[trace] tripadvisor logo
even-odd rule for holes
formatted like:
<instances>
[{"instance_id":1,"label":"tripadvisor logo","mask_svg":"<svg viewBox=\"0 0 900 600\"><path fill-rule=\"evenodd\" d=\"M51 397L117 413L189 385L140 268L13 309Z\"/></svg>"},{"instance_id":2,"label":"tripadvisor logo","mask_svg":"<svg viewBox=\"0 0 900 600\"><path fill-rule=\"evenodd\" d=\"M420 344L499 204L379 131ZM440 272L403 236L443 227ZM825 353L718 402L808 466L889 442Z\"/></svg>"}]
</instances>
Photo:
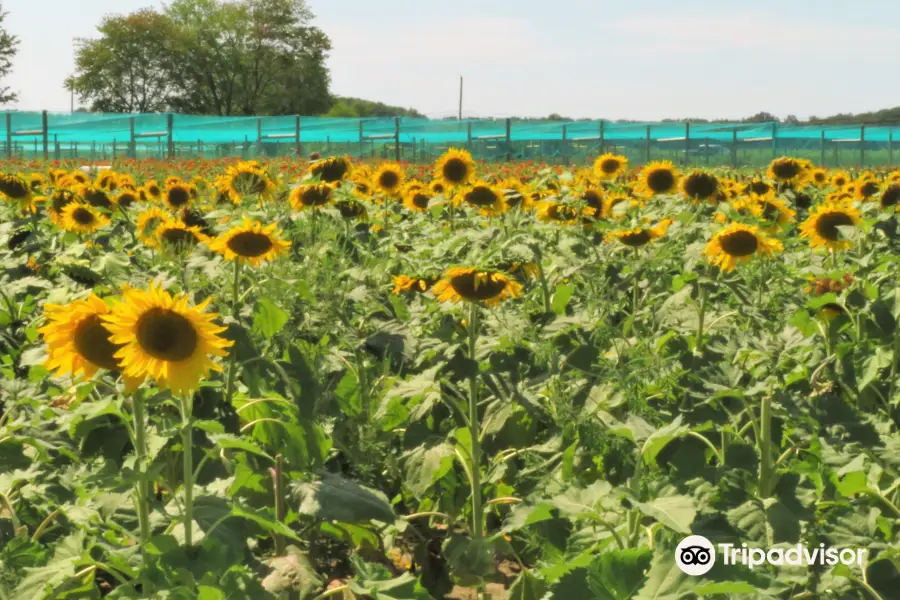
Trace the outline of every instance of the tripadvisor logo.
<instances>
[{"instance_id":1,"label":"tripadvisor logo","mask_svg":"<svg viewBox=\"0 0 900 600\"><path fill-rule=\"evenodd\" d=\"M785 565L796 566L811 565L834 566L840 563L846 566L856 565L862 567L868 550L862 549L826 547L824 544L811 548L799 543L794 546L767 549L759 548L751 548L746 544L737 545L726 543L718 544L718 550L706 537L693 535L683 539L676 548L675 556L677 565L683 573L693 576L700 576L710 571L716 563L717 554L721 557L723 565L731 565L742 564L752 569L762 565L781 566Z\"/></svg>"}]
</instances>

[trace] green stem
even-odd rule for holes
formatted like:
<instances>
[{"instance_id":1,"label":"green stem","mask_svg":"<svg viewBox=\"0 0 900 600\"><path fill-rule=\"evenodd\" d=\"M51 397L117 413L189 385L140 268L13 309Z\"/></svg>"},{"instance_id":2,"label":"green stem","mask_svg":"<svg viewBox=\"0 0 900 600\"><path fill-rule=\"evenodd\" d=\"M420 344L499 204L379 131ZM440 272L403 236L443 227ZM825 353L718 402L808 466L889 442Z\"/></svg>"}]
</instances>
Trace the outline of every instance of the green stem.
<instances>
[{"instance_id":1,"label":"green stem","mask_svg":"<svg viewBox=\"0 0 900 600\"><path fill-rule=\"evenodd\" d=\"M136 496L137 510L140 530L141 548L142 556L144 553L144 545L150 540L149 495L146 478L146 456L147 452L146 437L146 422L143 401L136 393L132 398L135 444L136 463L139 479L136 485Z\"/></svg>"},{"instance_id":2,"label":"green stem","mask_svg":"<svg viewBox=\"0 0 900 600\"><path fill-rule=\"evenodd\" d=\"M759 494L761 498L768 498L771 494L772 490L770 489L773 482L774 470L774 465L772 457L772 418L771 411L772 400L771 396L767 396L762 399L760 418L760 429L759 448L761 460L760 464L759 481Z\"/></svg>"},{"instance_id":3,"label":"green stem","mask_svg":"<svg viewBox=\"0 0 900 600\"><path fill-rule=\"evenodd\" d=\"M474 538L479 539L483 536L482 519L483 515L480 464L480 427L478 415L478 371L476 353L479 325L479 308L476 302L471 302L470 307L468 351L470 359L475 363L474 372L469 379L470 388L469 392L469 426L472 449L471 463L473 524L472 529Z\"/></svg>"},{"instance_id":4,"label":"green stem","mask_svg":"<svg viewBox=\"0 0 900 600\"><path fill-rule=\"evenodd\" d=\"M276 519L279 523L284 523L285 517L285 507L283 489L282 457L280 454L275 457L275 466L271 471L273 483L273 490L275 507ZM280 534L274 534L273 539L277 556L284 556L286 551L285 542L284 537Z\"/></svg>"},{"instance_id":5,"label":"green stem","mask_svg":"<svg viewBox=\"0 0 900 600\"><path fill-rule=\"evenodd\" d=\"M637 246L634 249L634 266L632 298L632 315L636 320L639 298L639 279L638 266L639 252Z\"/></svg>"},{"instance_id":6,"label":"green stem","mask_svg":"<svg viewBox=\"0 0 900 600\"><path fill-rule=\"evenodd\" d=\"M236 377L237 350L232 347L228 360L228 366L226 379L225 400L226 406L231 406L233 397ZM234 318L238 320L238 303L240 292L240 278L241 264L240 260L235 260L233 274L231 311Z\"/></svg>"},{"instance_id":7,"label":"green stem","mask_svg":"<svg viewBox=\"0 0 900 600\"><path fill-rule=\"evenodd\" d=\"M699 307L698 321L697 338L695 348L698 354L702 353L703 347L704 323L707 299L706 290L701 280L698 280L698 290L700 298Z\"/></svg>"},{"instance_id":8,"label":"green stem","mask_svg":"<svg viewBox=\"0 0 900 600\"><path fill-rule=\"evenodd\" d=\"M10 514L10 518L12 522L14 532L17 534L20 527L20 523L14 508L11 501L7 495L1 492L0 493L0 503L6 506L7 509Z\"/></svg>"},{"instance_id":9,"label":"green stem","mask_svg":"<svg viewBox=\"0 0 900 600\"><path fill-rule=\"evenodd\" d=\"M182 422L183 469L184 503L184 526L185 546L190 548L193 544L192 528L193 522L193 484L194 486L192 447L192 424L191 420L192 406L192 397L189 393L180 397L180 403Z\"/></svg>"}]
</instances>

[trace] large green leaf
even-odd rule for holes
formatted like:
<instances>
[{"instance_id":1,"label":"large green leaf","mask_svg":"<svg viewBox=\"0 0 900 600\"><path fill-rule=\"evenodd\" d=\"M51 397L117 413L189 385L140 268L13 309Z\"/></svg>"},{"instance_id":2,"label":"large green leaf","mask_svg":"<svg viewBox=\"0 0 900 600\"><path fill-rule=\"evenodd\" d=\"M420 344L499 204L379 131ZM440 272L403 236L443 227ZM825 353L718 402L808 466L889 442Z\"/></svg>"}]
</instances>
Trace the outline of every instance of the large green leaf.
<instances>
[{"instance_id":1,"label":"large green leaf","mask_svg":"<svg viewBox=\"0 0 900 600\"><path fill-rule=\"evenodd\" d=\"M318 519L332 520L353 523L374 520L392 524L396 519L396 515L384 494L337 475L327 475L320 480L309 483L295 484L295 490L301 501L298 511Z\"/></svg>"},{"instance_id":2,"label":"large green leaf","mask_svg":"<svg viewBox=\"0 0 900 600\"><path fill-rule=\"evenodd\" d=\"M507 597L508 600L542 600L547 591L547 587L546 583L526 570L522 572L509 589Z\"/></svg>"},{"instance_id":3,"label":"large green leaf","mask_svg":"<svg viewBox=\"0 0 900 600\"><path fill-rule=\"evenodd\" d=\"M646 572L650 566L653 553L648 549L628 549L605 552L597 556L588 568L587 577L587 584L597 600L630 600L646 582Z\"/></svg>"},{"instance_id":4,"label":"large green leaf","mask_svg":"<svg viewBox=\"0 0 900 600\"><path fill-rule=\"evenodd\" d=\"M691 534L691 525L697 513L697 508L693 499L688 496L679 495L659 498L646 503L636 502L635 506L645 515L655 519L664 525L679 533L686 534Z\"/></svg>"}]
</instances>

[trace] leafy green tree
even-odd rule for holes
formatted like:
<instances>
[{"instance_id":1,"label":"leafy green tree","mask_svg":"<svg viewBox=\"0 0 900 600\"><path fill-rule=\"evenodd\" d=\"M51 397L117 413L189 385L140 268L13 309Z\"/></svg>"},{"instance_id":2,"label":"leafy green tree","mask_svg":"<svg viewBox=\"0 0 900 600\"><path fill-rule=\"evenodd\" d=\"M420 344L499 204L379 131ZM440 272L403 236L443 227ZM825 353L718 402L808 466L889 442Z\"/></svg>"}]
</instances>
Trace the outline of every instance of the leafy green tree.
<instances>
[{"instance_id":1,"label":"leafy green tree","mask_svg":"<svg viewBox=\"0 0 900 600\"><path fill-rule=\"evenodd\" d=\"M8 32L3 26L3 22L8 14L2 10L2 5L0 5L0 79L6 77L12 69L12 62L18 51L19 39ZM0 104L5 104L16 100L18 96L8 87L0 86Z\"/></svg>"},{"instance_id":2,"label":"leafy green tree","mask_svg":"<svg viewBox=\"0 0 900 600\"><path fill-rule=\"evenodd\" d=\"M167 45L173 33L172 23L167 17L151 9L144 9L126 16L106 16L98 28L100 39L76 39L76 74L66 80L67 89L75 92L81 101L90 103L91 110L102 112L161 112L167 110L172 87L169 75L171 67Z\"/></svg>"}]
</instances>

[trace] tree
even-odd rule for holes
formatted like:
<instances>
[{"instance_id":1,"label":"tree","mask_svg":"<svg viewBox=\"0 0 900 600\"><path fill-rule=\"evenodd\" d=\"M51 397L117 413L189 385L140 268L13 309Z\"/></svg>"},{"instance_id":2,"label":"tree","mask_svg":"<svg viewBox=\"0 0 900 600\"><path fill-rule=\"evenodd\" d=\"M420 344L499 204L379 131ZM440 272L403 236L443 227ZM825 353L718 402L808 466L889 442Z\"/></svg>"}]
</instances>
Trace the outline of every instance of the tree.
<instances>
[{"instance_id":1,"label":"tree","mask_svg":"<svg viewBox=\"0 0 900 600\"><path fill-rule=\"evenodd\" d=\"M169 42L175 32L170 18L151 9L144 9L127 16L111 16L104 18L98 30L102 36L98 39L76 39L76 74L66 80L66 88L77 93L81 102L90 102L92 111L107 112L161 112L168 109L170 96L173 90L170 75L173 66L170 61Z\"/></svg>"},{"instance_id":2,"label":"tree","mask_svg":"<svg viewBox=\"0 0 900 600\"><path fill-rule=\"evenodd\" d=\"M2 5L0 5L0 79L6 77L12 69L12 61L18 52L19 38L12 35L3 27L3 22L8 14L2 10ZM18 95L11 91L9 87L0 86L0 104L5 104L17 100Z\"/></svg>"},{"instance_id":3,"label":"tree","mask_svg":"<svg viewBox=\"0 0 900 600\"><path fill-rule=\"evenodd\" d=\"M775 116L767 112L763 111L752 116L748 118L743 119L743 122L752 123L779 122L779 119Z\"/></svg>"},{"instance_id":4,"label":"tree","mask_svg":"<svg viewBox=\"0 0 900 600\"><path fill-rule=\"evenodd\" d=\"M329 77L324 62L331 43L322 31L309 25L312 15L302 0L238 0L227 2L212 0L175 0L165 10L176 26L176 34L170 47L174 64L180 65L170 73L179 93L173 97L173 105L181 111L202 114L234 115L301 113L310 114L327 110L332 103L328 93Z\"/></svg>"}]
</instances>

